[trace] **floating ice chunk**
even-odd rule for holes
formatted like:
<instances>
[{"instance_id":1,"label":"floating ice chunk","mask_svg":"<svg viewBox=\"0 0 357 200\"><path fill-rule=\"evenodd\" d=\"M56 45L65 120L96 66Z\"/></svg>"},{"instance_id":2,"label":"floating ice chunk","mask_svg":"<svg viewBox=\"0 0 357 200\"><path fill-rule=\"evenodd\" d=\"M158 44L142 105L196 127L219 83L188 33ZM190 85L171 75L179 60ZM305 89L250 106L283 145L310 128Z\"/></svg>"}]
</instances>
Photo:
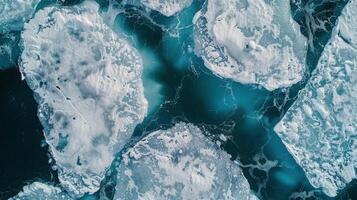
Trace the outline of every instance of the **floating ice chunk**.
<instances>
[{"instance_id":1,"label":"floating ice chunk","mask_svg":"<svg viewBox=\"0 0 357 200\"><path fill-rule=\"evenodd\" d=\"M21 30L25 22L31 18L35 11L37 4L41 1L39 0L1 0L0 3L0 33L2 33L10 31L16 31Z\"/></svg>"},{"instance_id":2,"label":"floating ice chunk","mask_svg":"<svg viewBox=\"0 0 357 200\"><path fill-rule=\"evenodd\" d=\"M186 8L186 7L190 6L193 0L141 0L141 3L145 6L153 10L155 10L166 16L172 16Z\"/></svg>"},{"instance_id":3,"label":"floating ice chunk","mask_svg":"<svg viewBox=\"0 0 357 200\"><path fill-rule=\"evenodd\" d=\"M23 187L23 191L22 191L17 195L16 196L9 199L10 200L73 200L68 195L61 191L61 189L56 187L39 182L35 182L31 184Z\"/></svg>"},{"instance_id":4,"label":"floating ice chunk","mask_svg":"<svg viewBox=\"0 0 357 200\"><path fill-rule=\"evenodd\" d=\"M168 17L172 16L180 12L184 9L188 7L192 4L193 0L125 0L121 3L137 6L143 6L151 10L155 10Z\"/></svg>"},{"instance_id":5,"label":"floating ice chunk","mask_svg":"<svg viewBox=\"0 0 357 200\"><path fill-rule=\"evenodd\" d=\"M116 34L104 24L102 18L97 14L98 4L88 1L81 5L68 8L49 7L38 12L32 20L26 25L22 36L24 49L21 57L22 61L20 68L30 88L34 91L36 100L40 106L38 115L44 128L45 138L50 147L50 151L55 161L61 184L73 196L80 196L86 192L93 193L98 189L105 172L111 163L115 155L129 139L136 125L142 121L147 111L147 102L144 96L141 77L142 69L141 57L134 48Z\"/></svg>"},{"instance_id":6,"label":"floating ice chunk","mask_svg":"<svg viewBox=\"0 0 357 200\"><path fill-rule=\"evenodd\" d=\"M230 160L230 156L212 142L205 138L200 129L191 124L179 123L172 128L167 130L159 130L152 133L139 142L123 156L123 159L118 168L117 185L114 200L125 199L213 199L257 199L251 194L249 185L238 165L234 162Z\"/></svg>"},{"instance_id":7,"label":"floating ice chunk","mask_svg":"<svg viewBox=\"0 0 357 200\"><path fill-rule=\"evenodd\" d=\"M286 114L282 120L276 125L275 130L281 138L298 163L302 166L309 180L313 186L321 188L328 196L333 196L356 176L355 169L357 165L357 120L356 116L357 108L357 41L356 33L357 25L357 0L352 0L344 9L333 32L332 36L319 61L318 65L305 89L303 89L296 101Z\"/></svg>"},{"instance_id":8,"label":"floating ice chunk","mask_svg":"<svg viewBox=\"0 0 357 200\"><path fill-rule=\"evenodd\" d=\"M208 0L206 6L195 15L193 22L195 24L194 29L195 50L197 55L203 58L205 64L212 72L218 76L246 84L259 84L269 90L273 90L278 88L287 87L301 80L304 73L304 66L307 49L307 40L300 32L298 24L294 21L290 15L290 2L285 0L270 1L266 0L244 1L246 0Z\"/></svg>"}]
</instances>

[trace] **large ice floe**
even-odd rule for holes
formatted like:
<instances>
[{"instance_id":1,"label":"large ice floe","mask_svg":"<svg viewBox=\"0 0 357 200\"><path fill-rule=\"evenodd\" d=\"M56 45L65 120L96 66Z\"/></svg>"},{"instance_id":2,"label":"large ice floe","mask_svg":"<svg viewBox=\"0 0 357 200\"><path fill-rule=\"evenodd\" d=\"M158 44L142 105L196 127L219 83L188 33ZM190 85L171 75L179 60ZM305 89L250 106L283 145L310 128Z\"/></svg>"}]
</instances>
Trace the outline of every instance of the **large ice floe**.
<instances>
[{"instance_id":1,"label":"large ice floe","mask_svg":"<svg viewBox=\"0 0 357 200\"><path fill-rule=\"evenodd\" d=\"M347 4L339 18L330 40L326 46L319 61L318 65L307 85L300 93L297 100L288 111L282 120L276 125L275 130L305 172L309 180L313 186L320 188L329 196L333 196L356 176L355 171L357 164L357 118L356 118L357 106L357 0L352 0Z\"/></svg>"},{"instance_id":2,"label":"large ice floe","mask_svg":"<svg viewBox=\"0 0 357 200\"><path fill-rule=\"evenodd\" d=\"M137 5L142 5L149 9L157 11L164 15L168 17L176 14L180 12L192 4L193 0L124 0L124 3L128 4Z\"/></svg>"},{"instance_id":3,"label":"large ice floe","mask_svg":"<svg viewBox=\"0 0 357 200\"><path fill-rule=\"evenodd\" d=\"M35 11L38 3L41 1L39 0L1 0L0 3L0 33L2 33L10 31L17 31L21 30L25 22L31 18Z\"/></svg>"},{"instance_id":4,"label":"large ice floe","mask_svg":"<svg viewBox=\"0 0 357 200\"><path fill-rule=\"evenodd\" d=\"M48 185L44 183L38 182L34 182L34 183L24 186L22 191L14 197L13 197L8 200L73 200L59 188L54 186Z\"/></svg>"},{"instance_id":5,"label":"large ice floe","mask_svg":"<svg viewBox=\"0 0 357 200\"><path fill-rule=\"evenodd\" d=\"M39 105L38 115L43 126L46 141L49 145L51 154L55 161L55 166L58 170L59 179L63 187L73 196L79 196L85 193L93 193L98 189L105 172L113 160L115 154L122 149L125 144L130 138L136 125L142 121L147 111L147 102L144 96L141 75L143 70L140 56L132 46L103 23L102 19L98 14L98 5L91 1L87 1L82 5L71 7L49 7L37 12L34 18L26 25L22 36L24 49L21 58L22 62L20 68L28 84L35 94L35 99Z\"/></svg>"},{"instance_id":6,"label":"large ice floe","mask_svg":"<svg viewBox=\"0 0 357 200\"><path fill-rule=\"evenodd\" d=\"M241 83L248 84L259 84L268 90L272 90L289 86L300 81L304 74L305 58L307 50L307 40L301 33L298 24L291 18L290 2L285 0L278 0L274 1L266 0L257 0L253 1L239 0L207 0L206 5L195 16L193 22L195 24L194 29L195 51L198 56L202 57L206 66L215 74L224 78L228 78Z\"/></svg>"},{"instance_id":7,"label":"large ice floe","mask_svg":"<svg viewBox=\"0 0 357 200\"><path fill-rule=\"evenodd\" d=\"M139 142L124 155L118 169L116 192L113 200L136 199L230 199L250 200L257 198L251 193L249 185L242 172L238 164L230 160L230 156L222 150L214 143L205 137L200 129L192 124L178 123L172 128L165 130L159 130L152 133L147 136Z\"/></svg>"}]
</instances>

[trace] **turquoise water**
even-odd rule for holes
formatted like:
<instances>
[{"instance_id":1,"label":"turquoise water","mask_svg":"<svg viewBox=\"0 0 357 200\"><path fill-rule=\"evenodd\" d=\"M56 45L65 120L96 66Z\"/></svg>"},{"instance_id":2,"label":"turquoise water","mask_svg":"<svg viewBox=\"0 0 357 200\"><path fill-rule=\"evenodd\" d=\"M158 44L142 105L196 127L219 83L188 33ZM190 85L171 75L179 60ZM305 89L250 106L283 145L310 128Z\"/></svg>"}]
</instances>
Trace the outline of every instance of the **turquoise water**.
<instances>
[{"instance_id":1,"label":"turquoise water","mask_svg":"<svg viewBox=\"0 0 357 200\"><path fill-rule=\"evenodd\" d=\"M192 17L201 7L204 1L196 0L191 7L174 17L167 18L157 13L153 13L149 16L145 17L142 11L130 6L122 7L125 11L116 17L114 28L118 33L126 35L143 57L145 95L149 103L149 114L137 128L134 134L133 142L127 145L127 149L146 134L154 130L171 127L175 122L182 121L191 122L212 133L208 137L216 141L220 141L224 150L231 154L232 158L240 161L245 175L255 193L262 199L284 200L289 199L357 199L357 184L352 182L346 190L340 192L336 198L329 198L316 189L312 188L301 169L294 160L273 130L274 127L294 101L298 93L304 86L309 77L309 73L314 69L325 44L328 40L336 20L347 1L304 1L301 7L291 2L294 18L301 26L302 33L311 39L311 45L308 52L307 59L308 73L303 81L287 89L283 89L270 92L256 85L245 85L219 78L203 66L202 60L194 55L193 50L192 25ZM30 156L43 155L35 163L42 167L41 169L33 168L26 169L27 176L23 175L13 180L11 193L4 186L6 182L5 178L0 178L4 183L0 189L4 194L4 198L16 194L21 187L32 180L40 179L44 181L58 183L56 179L51 177L52 171L47 163L46 148L39 148L42 138L37 116L33 114L25 119L27 123L34 124L26 127L26 132L30 132L37 136L30 139L33 144L33 152L29 152ZM0 94L9 98L10 93L16 91L15 99L26 108L32 108L25 113L34 112L36 106L25 83L20 81L17 70L0 72L0 83L8 86L1 88ZM109 171L107 177L102 184L102 188L97 194L83 199L95 199L101 196L112 196L115 183L115 171ZM312 17L331 21L326 31L319 31L313 32L311 25L307 23L308 14L305 9L314 3ZM20 130L5 126L0 126L0 133L5 138L12 134L22 134ZM15 174L22 166L15 163L8 165L1 165L2 170L8 170L10 174ZM18 147L7 150L2 147L2 151L13 151L21 153L26 150L21 144L20 137L12 145ZM1 107L1 111L6 110L9 115L16 105L8 103L6 107ZM18 122L14 120L9 122L14 128ZM101 1L104 12L107 5L105 1ZM80 1L67 2L68 6ZM226 137L228 141L223 141L221 135ZM4 159L6 163L13 161ZM10 180L10 175L4 177ZM115 162L111 168L115 169ZM117 161L121 160L118 154Z\"/></svg>"}]
</instances>

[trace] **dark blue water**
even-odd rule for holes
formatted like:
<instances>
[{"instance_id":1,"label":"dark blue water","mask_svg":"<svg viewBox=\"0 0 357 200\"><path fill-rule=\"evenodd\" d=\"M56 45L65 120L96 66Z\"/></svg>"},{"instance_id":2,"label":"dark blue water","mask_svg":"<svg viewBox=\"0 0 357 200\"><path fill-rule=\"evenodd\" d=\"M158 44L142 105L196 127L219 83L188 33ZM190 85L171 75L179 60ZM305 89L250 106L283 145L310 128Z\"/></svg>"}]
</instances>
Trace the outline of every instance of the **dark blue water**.
<instances>
[{"instance_id":1,"label":"dark blue water","mask_svg":"<svg viewBox=\"0 0 357 200\"><path fill-rule=\"evenodd\" d=\"M216 77L204 67L203 62L192 53L193 42L191 21L194 13L201 8L203 1L196 0L192 6L176 17L166 18L157 13L153 13L149 16L153 21L143 16L143 12L133 7L128 6L124 7L125 12L117 16L114 30L134 36L129 39L142 55L144 63L144 78L145 94L149 102L149 114L142 124L138 126L133 136L139 138L153 130L170 127L177 121L184 121L193 123L203 128L212 134L211 140L220 140L218 135L223 134L229 139L222 144L222 148L242 163L243 170L252 188L261 199L275 200L296 199L339 199L343 200L352 199L357 199L357 184L353 182L335 198L329 198L316 189L312 188L301 169L296 163L272 129L294 101L298 93L304 86L309 78L309 72L303 81L287 89L270 92L254 85L244 85ZM41 131L41 127L36 116L36 104L28 87L20 79L18 70L0 71L0 138L1 165L0 170L0 191L3 195L1 200L17 193L20 188L29 181L39 179L56 183L57 181L48 163L47 149L40 146L43 137ZM347 1L320 0L312 1L304 0L302 5L291 4L294 18L301 26L302 33L312 40L307 57L307 65L310 72L314 69L324 46L330 37L331 31L342 9ZM327 20L331 23L326 27L328 31L314 30L306 20L309 18ZM103 182L103 189L96 196L105 194L112 197L114 180L109 177ZM307 13L305 7L314 3L314 11L311 15ZM72 5L80 1L67 1L66 5ZM105 11L106 2L101 1Z\"/></svg>"},{"instance_id":2,"label":"dark blue water","mask_svg":"<svg viewBox=\"0 0 357 200\"><path fill-rule=\"evenodd\" d=\"M27 86L25 82L21 80L20 74L16 68L9 70L0 72L0 199L6 199L16 194L23 186L36 180L47 181L56 181L56 175L51 169L48 163L47 149L46 146L42 147L43 140L42 127L37 118L37 106L33 98L31 90Z\"/></svg>"}]
</instances>

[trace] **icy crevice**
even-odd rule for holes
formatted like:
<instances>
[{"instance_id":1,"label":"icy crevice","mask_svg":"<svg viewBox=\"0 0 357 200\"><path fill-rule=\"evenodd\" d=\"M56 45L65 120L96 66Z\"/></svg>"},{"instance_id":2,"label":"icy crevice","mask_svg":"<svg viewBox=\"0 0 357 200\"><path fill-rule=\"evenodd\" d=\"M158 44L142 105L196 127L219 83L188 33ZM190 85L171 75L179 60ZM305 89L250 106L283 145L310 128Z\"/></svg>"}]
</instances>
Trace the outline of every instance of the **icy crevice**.
<instances>
[{"instance_id":1,"label":"icy crevice","mask_svg":"<svg viewBox=\"0 0 357 200\"><path fill-rule=\"evenodd\" d=\"M22 191L18 193L15 197L10 198L9 200L73 200L68 195L61 191L61 189L57 187L43 183L39 182L34 182L34 183L24 186Z\"/></svg>"},{"instance_id":2,"label":"icy crevice","mask_svg":"<svg viewBox=\"0 0 357 200\"><path fill-rule=\"evenodd\" d=\"M118 169L116 192L114 200L125 199L238 199L242 200L247 199L257 199L250 191L249 185L242 172L238 164L230 160L230 156L222 150L214 143L205 137L200 129L192 124L178 123L173 128L166 130L159 130L151 133L139 142L124 155Z\"/></svg>"},{"instance_id":3,"label":"icy crevice","mask_svg":"<svg viewBox=\"0 0 357 200\"><path fill-rule=\"evenodd\" d=\"M281 121L276 125L275 130L305 172L312 185L323 190L328 196L336 196L338 190L344 188L356 175L355 169L357 165L357 119L355 114L357 110L357 28L357 0L352 0L347 4L339 18L330 40L326 46L319 61L318 65L306 87L301 92L297 100L289 110Z\"/></svg>"},{"instance_id":4,"label":"icy crevice","mask_svg":"<svg viewBox=\"0 0 357 200\"><path fill-rule=\"evenodd\" d=\"M202 58L205 64L212 72L218 76L246 84L257 84L261 85L267 89L272 90L289 86L300 81L304 74L304 66L307 47L307 40L300 32L298 24L291 18L289 1L270 1L260 0L256 1L232 0L223 1L217 0L208 0L203 9L197 13L193 21L195 25L194 31L196 54Z\"/></svg>"},{"instance_id":5,"label":"icy crevice","mask_svg":"<svg viewBox=\"0 0 357 200\"><path fill-rule=\"evenodd\" d=\"M28 84L35 94L35 98L38 104L38 115L44 128L45 138L50 148L50 152L55 161L55 166L58 170L59 179L63 187L74 197L78 197L86 193L93 193L98 189L105 172L113 160L116 153L120 151L131 136L136 125L142 121L147 111L147 102L144 96L142 80L141 81L142 67L141 57L131 45L105 25L102 19L98 14L98 5L91 1L87 1L83 4L69 8L55 7L49 7L39 11L31 21L25 25L25 30L22 35L23 45L22 62L20 68Z\"/></svg>"},{"instance_id":6,"label":"icy crevice","mask_svg":"<svg viewBox=\"0 0 357 200\"><path fill-rule=\"evenodd\" d=\"M41 0L1 0L0 3L0 33L3 33L11 31L17 31L21 30L25 22L29 20L35 12L37 5L40 1Z\"/></svg>"}]
</instances>

